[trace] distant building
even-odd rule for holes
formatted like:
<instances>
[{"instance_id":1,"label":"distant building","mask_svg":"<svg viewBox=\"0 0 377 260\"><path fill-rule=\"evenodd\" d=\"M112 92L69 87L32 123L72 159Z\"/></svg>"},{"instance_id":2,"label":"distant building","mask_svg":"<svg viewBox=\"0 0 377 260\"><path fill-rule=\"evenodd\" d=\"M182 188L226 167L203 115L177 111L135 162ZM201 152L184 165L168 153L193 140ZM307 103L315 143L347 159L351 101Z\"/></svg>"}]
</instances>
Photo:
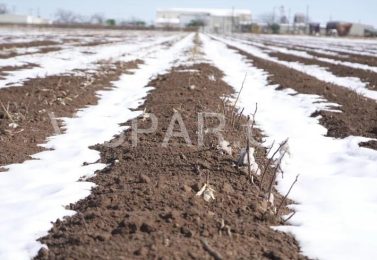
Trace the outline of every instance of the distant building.
<instances>
[{"instance_id":1,"label":"distant building","mask_svg":"<svg viewBox=\"0 0 377 260\"><path fill-rule=\"evenodd\" d=\"M42 18L26 15L6 14L0 14L0 24L51 24L51 21Z\"/></svg>"},{"instance_id":2,"label":"distant building","mask_svg":"<svg viewBox=\"0 0 377 260\"><path fill-rule=\"evenodd\" d=\"M309 28L307 16L301 13L297 13L294 15L293 28L293 33L296 34L308 34L309 32Z\"/></svg>"},{"instance_id":3,"label":"distant building","mask_svg":"<svg viewBox=\"0 0 377 260\"><path fill-rule=\"evenodd\" d=\"M309 34L312 35L320 35L321 31L321 28L320 23L311 22L313 23L309 23Z\"/></svg>"},{"instance_id":4,"label":"distant building","mask_svg":"<svg viewBox=\"0 0 377 260\"><path fill-rule=\"evenodd\" d=\"M307 18L305 14L300 13L296 13L294 17L294 24L306 24L307 22Z\"/></svg>"},{"instance_id":5,"label":"distant building","mask_svg":"<svg viewBox=\"0 0 377 260\"><path fill-rule=\"evenodd\" d=\"M375 36L376 34L376 30L373 26L357 23L353 23L336 21L332 21L327 23L326 30L327 35L349 36L356 37Z\"/></svg>"},{"instance_id":6,"label":"distant building","mask_svg":"<svg viewBox=\"0 0 377 260\"><path fill-rule=\"evenodd\" d=\"M251 17L252 19L251 11L247 10L231 9L162 9L157 11L155 25L161 28L167 27L174 28L184 28L190 26L190 24L202 24L205 31L213 33L228 33L233 31L238 32L246 29L251 23Z\"/></svg>"},{"instance_id":7,"label":"distant building","mask_svg":"<svg viewBox=\"0 0 377 260\"><path fill-rule=\"evenodd\" d=\"M367 36L371 36L367 34L369 33L368 32L376 31L376 30L373 26L357 23L353 23L350 30L349 35L350 36L362 37Z\"/></svg>"}]
</instances>

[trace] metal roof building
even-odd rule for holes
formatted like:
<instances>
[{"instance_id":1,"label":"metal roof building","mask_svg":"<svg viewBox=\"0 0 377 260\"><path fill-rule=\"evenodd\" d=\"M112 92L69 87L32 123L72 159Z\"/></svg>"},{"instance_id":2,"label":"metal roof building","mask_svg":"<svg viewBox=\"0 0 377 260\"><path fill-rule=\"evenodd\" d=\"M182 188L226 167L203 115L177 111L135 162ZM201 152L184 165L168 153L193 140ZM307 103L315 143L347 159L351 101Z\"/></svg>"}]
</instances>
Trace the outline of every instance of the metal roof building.
<instances>
[{"instance_id":1,"label":"metal roof building","mask_svg":"<svg viewBox=\"0 0 377 260\"><path fill-rule=\"evenodd\" d=\"M51 21L42 18L26 15L6 14L0 14L0 24L51 24Z\"/></svg>"},{"instance_id":2,"label":"metal roof building","mask_svg":"<svg viewBox=\"0 0 377 260\"><path fill-rule=\"evenodd\" d=\"M226 33L234 31L239 31L242 25L249 23L251 23L251 17L252 19L251 11L247 10L237 9L208 9L176 8L169 9L163 9L157 10L155 23L156 27L184 28L188 25L193 21L201 21L204 25L204 30L209 32L220 33Z\"/></svg>"}]
</instances>

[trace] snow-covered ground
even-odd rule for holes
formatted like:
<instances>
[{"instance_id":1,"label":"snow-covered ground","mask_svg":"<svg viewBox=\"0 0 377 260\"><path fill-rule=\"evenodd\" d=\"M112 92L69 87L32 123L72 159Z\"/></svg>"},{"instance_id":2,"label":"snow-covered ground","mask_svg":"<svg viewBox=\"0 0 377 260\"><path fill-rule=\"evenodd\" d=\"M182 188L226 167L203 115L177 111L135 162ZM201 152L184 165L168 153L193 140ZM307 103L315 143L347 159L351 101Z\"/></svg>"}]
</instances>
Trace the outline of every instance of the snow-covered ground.
<instances>
[{"instance_id":1,"label":"snow-covered ground","mask_svg":"<svg viewBox=\"0 0 377 260\"><path fill-rule=\"evenodd\" d=\"M52 225L51 221L75 213L63 207L89 195L94 184L87 182L77 182L81 177L93 175L96 170L103 169L105 165L97 163L83 166L84 162L95 162L100 158L99 152L89 149L89 146L111 140L114 135L118 134L127 127L118 125L140 115L141 111L130 111L140 105L150 89L146 87L151 78L169 69L177 59L185 59L184 52L193 45L193 35L189 35L175 43L170 49L163 49L161 45L153 45L140 51L140 47L147 44L139 44L139 51L122 59L132 60L140 58L145 62L131 75L125 74L117 81L113 83L114 90L100 92L100 99L97 105L86 108L78 112L75 118L64 118L66 133L49 138L48 143L42 146L53 149L33 155L37 160L32 160L8 166L10 171L0 174L0 235L0 259L29 259L35 255L42 245L35 240L45 235ZM160 43L165 39L158 39ZM130 51L130 47L123 50Z\"/></svg>"},{"instance_id":2,"label":"snow-covered ground","mask_svg":"<svg viewBox=\"0 0 377 260\"><path fill-rule=\"evenodd\" d=\"M71 72L78 69L94 69L98 66L97 62L111 59L115 60L125 56L131 56L133 53L154 45L159 45L164 42L173 41L183 37L180 34L172 36L163 34L152 37L145 33L131 39L126 39L125 42L120 42L96 46L90 47L72 47L48 54L34 54L19 56L7 59L0 59L0 67L11 66L22 66L29 63L37 65L38 67L17 70L9 72L0 79L0 88L12 86L22 86L24 81L31 78L43 77Z\"/></svg>"},{"instance_id":3,"label":"snow-covered ground","mask_svg":"<svg viewBox=\"0 0 377 260\"><path fill-rule=\"evenodd\" d=\"M377 67L364 64L356 63L349 62L336 60L336 57L333 59L318 57L307 53L305 50L301 51L294 50L283 47L270 46L252 42L253 41L247 41L243 40L242 42L246 44L255 45L253 46L265 48L272 51L276 51L282 53L305 58L317 60L325 62L332 64L345 66L348 67L357 69L368 70L377 73ZM238 40L240 39L230 38L232 40Z\"/></svg>"},{"instance_id":4,"label":"snow-covered ground","mask_svg":"<svg viewBox=\"0 0 377 260\"><path fill-rule=\"evenodd\" d=\"M336 139L325 136L327 130L319 124L319 118L314 118L309 115L321 108L325 109L330 105L319 96L302 94L290 95L296 91L290 89L279 91L274 90L278 86L268 86L267 73L255 67L233 50L228 49L223 42L236 46L250 52L259 57L271 60L268 55L255 48L226 40L219 42L202 35L206 57L225 74L224 80L239 91L246 72L247 74L246 82L241 96L239 106L245 108L245 113L252 114L255 108L255 103L258 103L257 123L267 136L267 147L275 140L277 144L289 137L289 144L290 156L283 161L284 178L280 177L278 187L282 195L286 193L296 176L300 174L299 181L294 187L290 196L297 204L290 206L297 212L290 221L291 226L275 227L280 230L290 232L298 239L304 254L312 258L327 259L377 259L377 227L374 223L377 218L377 151L359 147L358 143L368 139L354 136L343 139Z\"/></svg>"},{"instance_id":5,"label":"snow-covered ground","mask_svg":"<svg viewBox=\"0 0 377 260\"><path fill-rule=\"evenodd\" d=\"M377 216L377 151L359 147L358 143L369 139L353 136L343 139L336 139L324 136L328 130L319 124L319 118L310 117L317 110L332 110L339 105L330 103L318 96L300 94L291 89L276 91L277 86L268 86L267 73L257 68L237 52L226 47L227 43L257 57L277 63L326 81L351 89L377 101L377 92L366 89L366 85L357 78L338 77L318 66L282 61L270 56L268 49L319 60L324 59L309 55L306 50L335 56L323 61L377 72L376 68L362 64L348 63L337 61L338 51L353 54L377 56L376 40L346 40L306 37L259 36L252 44L239 38L217 38L218 42L207 35L201 35L205 60L211 62L225 73L224 80L239 91L246 73L246 82L238 104L245 109L245 113L252 114L258 102L257 124L266 134L266 146L289 138L290 156L283 161L284 178L280 177L278 187L282 195L286 193L296 176L301 175L290 196L297 204L290 206L297 212L290 221L291 226L273 227L293 234L299 242L304 254L312 258L329 259L377 259L377 226L373 224ZM0 60L0 68L6 66L21 66L28 62L40 66L11 72L0 80L0 88L15 85L21 86L26 79L73 72L77 69L92 70L100 60L127 61L141 59L145 62L131 75L125 74L118 80L112 83L113 90L99 92L99 102L78 112L75 118L64 118L65 133L49 138L43 146L50 149L32 156L35 160L7 166L9 171L0 173L0 259L28 259L34 256L42 245L35 240L45 235L52 225L51 221L76 213L64 207L89 195L94 183L77 181L82 177L88 177L107 165L95 163L99 158L99 153L87 147L108 141L128 127L118 125L140 115L141 111L132 110L140 105L150 89L147 85L151 78L166 71L179 63L190 65L186 51L193 46L193 35L162 33L106 31L106 39L112 43L95 46L78 46L76 39L80 39L79 43L88 43L103 39L103 32L71 30L69 34L64 30L55 30L56 36L51 38L51 30L33 30L17 31L0 29L0 43L35 41L57 41L62 49L48 54L30 54L38 51L40 47L16 48L17 52L24 55ZM289 44L302 46L302 51L289 51ZM264 46L265 42L280 43L279 47ZM163 47L163 43L174 43L171 48ZM84 162L94 163L83 167ZM73 40L68 44L63 42L68 40Z\"/></svg>"},{"instance_id":6,"label":"snow-covered ground","mask_svg":"<svg viewBox=\"0 0 377 260\"><path fill-rule=\"evenodd\" d=\"M213 36L215 38L225 43L240 49L257 57L283 65L296 70L314 77L322 81L332 83L352 90L359 94L372 99L377 100L377 91L373 91L368 89L366 83L362 82L359 78L353 77L339 77L328 71L324 68L316 65L306 65L298 62L294 62L282 61L276 58L272 57L265 51L255 46L250 45L246 43L242 40L239 40L220 38Z\"/></svg>"},{"instance_id":7,"label":"snow-covered ground","mask_svg":"<svg viewBox=\"0 0 377 260\"><path fill-rule=\"evenodd\" d=\"M350 54L355 54L365 56L377 56L377 46L376 48L377 40L375 39L355 39L339 38L323 37L301 36L270 35L253 36L253 38L259 42L264 43L280 44L286 46L298 46L309 47L315 49L337 52L342 52Z\"/></svg>"}]
</instances>

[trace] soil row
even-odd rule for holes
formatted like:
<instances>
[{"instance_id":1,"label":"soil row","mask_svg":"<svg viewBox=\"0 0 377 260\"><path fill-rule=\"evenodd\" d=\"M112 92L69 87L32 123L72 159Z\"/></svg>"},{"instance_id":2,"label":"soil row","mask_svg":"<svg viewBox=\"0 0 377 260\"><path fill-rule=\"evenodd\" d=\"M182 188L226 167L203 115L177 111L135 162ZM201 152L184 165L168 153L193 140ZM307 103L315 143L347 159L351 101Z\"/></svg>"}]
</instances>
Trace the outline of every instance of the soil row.
<instances>
[{"instance_id":1,"label":"soil row","mask_svg":"<svg viewBox=\"0 0 377 260\"><path fill-rule=\"evenodd\" d=\"M59 42L47 40L43 40L45 41L34 41L28 42L10 43L4 43L0 44L0 50L15 48L25 48L36 47L45 46L58 45L59 43Z\"/></svg>"},{"instance_id":2,"label":"soil row","mask_svg":"<svg viewBox=\"0 0 377 260\"><path fill-rule=\"evenodd\" d=\"M308 65L317 65L325 68L332 73L337 76L342 77L355 77L359 78L363 82L365 82L368 89L377 91L377 73L371 71L360 69L353 68L345 66L338 64L334 64L322 61L315 59L306 58L288 54L276 52L270 54L270 56L278 58L280 60L291 62L297 62L302 63Z\"/></svg>"},{"instance_id":3,"label":"soil row","mask_svg":"<svg viewBox=\"0 0 377 260\"><path fill-rule=\"evenodd\" d=\"M44 47L40 47L38 51L30 53L18 53L16 49L11 49L6 52L4 52L1 54L0 55L0 59L6 59L21 56L33 54L44 54L57 51L62 50L62 48L53 46L48 46Z\"/></svg>"},{"instance_id":4,"label":"soil row","mask_svg":"<svg viewBox=\"0 0 377 260\"><path fill-rule=\"evenodd\" d=\"M22 87L10 87L0 89L0 145L2 149L0 156L0 166L15 163L19 163L31 158L28 156L42 150L43 149L37 145L45 142L46 138L54 134L54 130L51 119L55 117L71 117L77 110L86 106L96 104L98 98L95 92L105 89L111 85L111 81L118 79L120 75L131 69L136 68L141 61L138 60L125 63L111 63L103 62L97 72L90 74L87 73L83 76L65 75L49 76L45 78L37 78L26 81Z\"/></svg>"},{"instance_id":5,"label":"soil row","mask_svg":"<svg viewBox=\"0 0 377 260\"><path fill-rule=\"evenodd\" d=\"M38 65L33 63L29 63L19 66L8 66L0 67L0 79L5 79L4 77L8 76L10 72L12 72L20 70L29 69L33 68L38 67Z\"/></svg>"},{"instance_id":6,"label":"soil row","mask_svg":"<svg viewBox=\"0 0 377 260\"><path fill-rule=\"evenodd\" d=\"M376 57L349 53L338 50L329 49L328 51L335 52L339 54L339 55L335 57L331 55L327 55L322 53L315 52L316 48L304 45L292 45L286 46L288 45L273 43L275 44L269 43L262 43L268 46L275 47L277 46L292 49L290 50L304 51L313 56L318 57L326 58L330 59L334 59L339 61L355 63L364 64L371 66L376 66L377 68L377 61ZM313 51L308 50L308 49L312 49ZM301 49L304 48L306 49Z\"/></svg>"},{"instance_id":7,"label":"soil row","mask_svg":"<svg viewBox=\"0 0 377 260\"><path fill-rule=\"evenodd\" d=\"M40 240L48 246L49 250L42 249L36 259L68 258L77 259L278 259L304 259L294 238L285 233L275 231L269 226L284 224L280 214L288 214L286 207L276 216L265 197L270 183L274 184L273 168L265 167L267 171L265 181L260 185L260 176L254 176L254 185L245 168L235 166L241 147L246 147L246 140L242 126L248 120L242 116L231 126L231 107L223 103L222 97L233 95L233 89L220 79L224 76L219 70L208 64L197 64L192 66L177 67L153 80L148 84L156 88L148 95L144 105L139 108L155 115L158 120L158 127L154 133L138 135L138 143L136 147L132 146L131 131L127 130L122 144L115 147L107 145L97 145L93 148L101 152L101 162L109 165L88 180L97 184L90 196L69 207L79 213L62 221L57 220L47 236ZM198 146L198 113L207 112L225 113L227 125L222 133L232 149L229 154L219 147L216 135L206 133L203 146ZM181 125L175 122L173 130L177 132L182 132L182 122L192 144L187 146L187 139L180 137L172 137L166 147L162 145L173 116L178 113L182 119ZM196 194L205 184L209 184L214 190L215 199L208 202ZM266 165L266 149L256 146L256 157L259 165ZM137 120L139 130L151 127L151 120L144 116ZM219 122L214 118L206 118L205 127L218 126ZM282 202L282 197L273 189L276 206ZM262 137L260 131L254 130L254 139L261 141Z\"/></svg>"},{"instance_id":8,"label":"soil row","mask_svg":"<svg viewBox=\"0 0 377 260\"><path fill-rule=\"evenodd\" d=\"M251 61L255 66L264 70L269 74L268 80L270 85L279 85L279 89L291 88L299 93L306 94L315 94L323 97L330 102L336 103L342 106L339 108L343 113L323 111L317 111L313 116L321 115L320 123L328 129L327 135L332 137L343 138L351 135L377 138L377 105L375 101L359 95L353 91L337 85L321 81L316 78L279 64L259 58L236 48L229 46ZM376 148L376 143L372 141L364 145L371 148Z\"/></svg>"}]
</instances>

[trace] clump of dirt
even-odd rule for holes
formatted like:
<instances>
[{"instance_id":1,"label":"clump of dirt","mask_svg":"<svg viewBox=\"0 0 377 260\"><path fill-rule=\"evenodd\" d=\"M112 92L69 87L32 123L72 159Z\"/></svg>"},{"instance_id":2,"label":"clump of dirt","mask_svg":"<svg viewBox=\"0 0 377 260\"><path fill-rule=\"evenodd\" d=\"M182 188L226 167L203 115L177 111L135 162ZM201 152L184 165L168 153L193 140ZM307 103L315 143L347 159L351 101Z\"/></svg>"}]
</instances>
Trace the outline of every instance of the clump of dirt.
<instances>
[{"instance_id":1,"label":"clump of dirt","mask_svg":"<svg viewBox=\"0 0 377 260\"><path fill-rule=\"evenodd\" d=\"M219 149L217 137L212 134L205 135L203 147L198 147L198 113L207 112L216 112L221 113L224 109L221 97L233 94L232 88L221 80L222 72L207 64L198 64L188 67L176 67L169 73L159 76L148 84L155 87L146 100L144 106L139 108L158 117L158 128L154 134L138 134L138 145L133 148L130 130L125 132L124 141L120 146L98 145L93 147L101 152L101 162L109 165L89 180L97 184L90 196L76 204L70 205L70 209L77 211L76 215L61 220L57 220L47 236L39 240L48 246L49 250L41 250L36 259L72 258L77 259L89 258L162 259L305 259L300 253L299 245L290 235L272 230L269 226L283 224L282 216L276 216L269 210L264 196L271 178L267 178L260 190L260 176L255 176L255 184L251 183L249 175L242 169L235 167L239 152L246 142L241 126L248 120L244 117L239 118L233 129L230 123L230 107L226 106L227 118L227 125L222 134L232 147L231 155ZM179 112L192 144L188 146L184 138L174 136L167 147L161 146L173 115ZM213 188L215 200L207 202L201 197L196 195L206 182ZM259 165L266 165L266 149L256 146L256 157ZM150 120L143 116L138 119L138 129L150 128ZM218 119L208 118L205 122L206 128L219 125ZM282 201L282 197L273 189L276 206ZM254 130L254 139L262 141L261 132ZM267 176L271 176L273 169L268 168ZM176 122L174 130L178 132L180 128ZM286 208L282 213L289 213Z\"/></svg>"},{"instance_id":2,"label":"clump of dirt","mask_svg":"<svg viewBox=\"0 0 377 260\"><path fill-rule=\"evenodd\" d=\"M70 117L80 108L90 105L95 105L98 98L95 92L111 87L111 81L115 80L123 73L130 69L136 68L141 61L137 60L126 63L104 63L98 71L92 74L84 76L61 75L42 78L31 79L25 82L22 87L10 87L0 89L0 100L2 105L0 107L0 144L2 151L0 158L0 166L15 163L20 163L27 159L30 159L29 155L33 154L43 149L37 145L45 142L46 138L54 134L54 129L51 123L51 117L53 112L53 117Z\"/></svg>"},{"instance_id":3,"label":"clump of dirt","mask_svg":"<svg viewBox=\"0 0 377 260\"><path fill-rule=\"evenodd\" d=\"M230 46L230 47L238 52L252 61L255 66L269 72L268 80L271 85L279 85L281 89L290 88L300 93L307 94L315 94L323 97L330 102L336 103L342 106L339 108L343 113L323 111L315 113L317 115L321 115L320 123L328 129L328 136L339 138L343 138L351 135L377 138L377 132L373 131L377 124L377 104L374 100L364 97L353 91L343 87L321 81L313 77L276 63L261 59L243 51Z\"/></svg>"},{"instance_id":4,"label":"clump of dirt","mask_svg":"<svg viewBox=\"0 0 377 260\"><path fill-rule=\"evenodd\" d=\"M377 141L373 140L366 142L359 143L361 144L358 144L362 147L368 148L372 149L377 150Z\"/></svg>"}]
</instances>

